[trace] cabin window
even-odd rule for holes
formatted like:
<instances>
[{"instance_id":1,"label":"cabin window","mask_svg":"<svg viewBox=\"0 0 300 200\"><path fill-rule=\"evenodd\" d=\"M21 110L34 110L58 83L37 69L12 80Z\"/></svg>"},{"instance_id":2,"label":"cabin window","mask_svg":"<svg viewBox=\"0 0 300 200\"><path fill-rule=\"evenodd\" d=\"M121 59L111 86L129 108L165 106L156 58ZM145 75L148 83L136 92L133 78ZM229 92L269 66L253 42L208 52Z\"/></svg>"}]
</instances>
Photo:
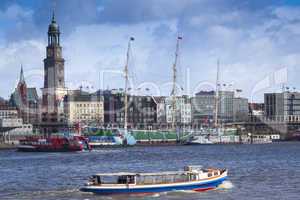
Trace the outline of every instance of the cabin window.
<instances>
[{"instance_id":1,"label":"cabin window","mask_svg":"<svg viewBox=\"0 0 300 200\"><path fill-rule=\"evenodd\" d=\"M102 176L102 183L107 184L113 184L117 183L118 179L117 178L119 177L115 176Z\"/></svg>"},{"instance_id":2,"label":"cabin window","mask_svg":"<svg viewBox=\"0 0 300 200\"><path fill-rule=\"evenodd\" d=\"M99 176L97 176L97 180L96 178L97 184L101 184L101 177Z\"/></svg>"},{"instance_id":3,"label":"cabin window","mask_svg":"<svg viewBox=\"0 0 300 200\"><path fill-rule=\"evenodd\" d=\"M193 181L197 180L197 176L194 174L193 174L190 176L190 180Z\"/></svg>"},{"instance_id":4,"label":"cabin window","mask_svg":"<svg viewBox=\"0 0 300 200\"><path fill-rule=\"evenodd\" d=\"M218 174L217 170L215 173L214 171L214 176L218 175Z\"/></svg>"},{"instance_id":5,"label":"cabin window","mask_svg":"<svg viewBox=\"0 0 300 200\"><path fill-rule=\"evenodd\" d=\"M99 176L92 176L91 179L90 179L93 184L101 184L101 177Z\"/></svg>"},{"instance_id":6,"label":"cabin window","mask_svg":"<svg viewBox=\"0 0 300 200\"><path fill-rule=\"evenodd\" d=\"M127 183L127 179L126 178L128 177L124 176L120 176L119 178L118 176L118 182L116 183L121 184L126 184Z\"/></svg>"},{"instance_id":7,"label":"cabin window","mask_svg":"<svg viewBox=\"0 0 300 200\"><path fill-rule=\"evenodd\" d=\"M211 171L209 174L208 172L208 177L211 177L212 175Z\"/></svg>"},{"instance_id":8,"label":"cabin window","mask_svg":"<svg viewBox=\"0 0 300 200\"><path fill-rule=\"evenodd\" d=\"M134 176L119 176L118 179L117 183L120 184L134 184L135 183L135 179Z\"/></svg>"},{"instance_id":9,"label":"cabin window","mask_svg":"<svg viewBox=\"0 0 300 200\"><path fill-rule=\"evenodd\" d=\"M135 182L135 177L133 176L128 176L127 179L128 184L134 184Z\"/></svg>"}]
</instances>

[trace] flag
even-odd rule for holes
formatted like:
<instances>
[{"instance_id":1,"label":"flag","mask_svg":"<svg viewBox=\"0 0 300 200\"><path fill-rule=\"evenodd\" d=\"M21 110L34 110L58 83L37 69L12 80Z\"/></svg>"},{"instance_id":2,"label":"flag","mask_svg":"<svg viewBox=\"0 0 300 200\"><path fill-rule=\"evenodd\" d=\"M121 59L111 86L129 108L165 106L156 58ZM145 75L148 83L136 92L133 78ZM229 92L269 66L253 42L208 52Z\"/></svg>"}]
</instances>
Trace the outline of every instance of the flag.
<instances>
[{"instance_id":1,"label":"flag","mask_svg":"<svg viewBox=\"0 0 300 200\"><path fill-rule=\"evenodd\" d=\"M182 40L182 37L180 36L178 36L178 39Z\"/></svg>"},{"instance_id":2,"label":"flag","mask_svg":"<svg viewBox=\"0 0 300 200\"><path fill-rule=\"evenodd\" d=\"M130 40L133 41L136 39L134 37L130 37Z\"/></svg>"}]
</instances>

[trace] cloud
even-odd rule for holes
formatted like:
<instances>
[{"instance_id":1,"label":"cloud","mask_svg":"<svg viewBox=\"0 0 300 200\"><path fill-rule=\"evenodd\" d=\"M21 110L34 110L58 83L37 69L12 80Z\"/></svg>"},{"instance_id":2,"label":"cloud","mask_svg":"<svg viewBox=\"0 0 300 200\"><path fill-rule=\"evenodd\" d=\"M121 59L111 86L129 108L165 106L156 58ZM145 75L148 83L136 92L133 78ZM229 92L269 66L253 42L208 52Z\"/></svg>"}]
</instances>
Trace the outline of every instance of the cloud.
<instances>
[{"instance_id":1,"label":"cloud","mask_svg":"<svg viewBox=\"0 0 300 200\"><path fill-rule=\"evenodd\" d=\"M0 89L1 96L8 97L16 86L19 79L19 73L22 64L25 71L25 77L26 81L29 86L34 87L40 88L43 78L43 74L42 70L43 68L42 59L44 52L44 48L45 44L43 42L35 40L24 40L26 41L10 43L10 45L0 46L0 79L1 91Z\"/></svg>"},{"instance_id":2,"label":"cloud","mask_svg":"<svg viewBox=\"0 0 300 200\"><path fill-rule=\"evenodd\" d=\"M234 88L242 88L245 96L250 96L255 84L274 72L284 67L289 67L288 80L293 86L300 83L294 74L299 71L300 34L299 17L300 8L283 5L277 1L239 1L235 0L223 1L210 1L206 0L198 1L133 1L83 1L78 0L70 2L66 1L60 1L57 11L57 20L61 27L62 35L63 54L66 60L66 79L70 87L77 88L82 82L90 84L96 88L100 87L100 71L107 71L123 70L128 39L131 35L136 38L131 49L132 60L130 64L131 76L137 84L144 82L153 82L161 87L164 94L168 94L170 88L164 84L171 80L171 68L174 61L175 42L178 34L183 35L183 40L180 45L180 56L178 68L178 82L185 87L185 92L194 93L193 89L204 80L215 84L217 58L221 60L221 81L234 83ZM1 60L0 65L1 75L0 84L8 86L12 81L17 77L21 59L26 69L36 68L43 69L42 61L45 56L46 34L50 16L49 11L50 3L46 1L46 8L40 3L34 7L24 7L14 4L10 4L0 11L0 22L5 21L4 35L0 35ZM121 74L107 75L104 86L119 88L124 86ZM42 79L37 79L35 84L38 88L42 87ZM191 71L190 79L186 80L186 72L187 68ZM0 91L1 95L7 96L9 89ZM9 28L8 23L12 22L17 24ZM191 84L189 91L186 85L189 80ZM261 93L256 100L262 100ZM22 57L18 61L15 57Z\"/></svg>"},{"instance_id":3,"label":"cloud","mask_svg":"<svg viewBox=\"0 0 300 200\"><path fill-rule=\"evenodd\" d=\"M161 29L168 32L163 33L169 35L175 38L176 34L176 29L173 30L175 21L163 21L144 24L125 25L115 26L105 24L101 25L87 25L79 27L68 37L63 41L66 46L64 50L66 60L68 65L66 69L77 69L66 72L70 82L73 80L82 80L82 77L92 77L93 82L99 87L99 76L103 71L116 70L122 71L124 67L128 40L130 36L134 36L135 40L132 45L131 54L130 71L130 75L134 80L136 84L142 80L147 80L146 75L151 72L156 73L163 65L167 66L171 66L171 62L165 64L166 57L171 57L173 51L168 52L164 48L168 45L169 41L166 37L160 38L157 37ZM111 87L123 87L123 77L119 74L108 74L108 71L105 76L107 84ZM153 77L148 77L148 81L153 79ZM110 76L115 78L112 82ZM169 42L174 42L174 40ZM84 74L87 76L82 76Z\"/></svg>"},{"instance_id":4,"label":"cloud","mask_svg":"<svg viewBox=\"0 0 300 200\"><path fill-rule=\"evenodd\" d=\"M17 40L31 39L37 36L38 34L37 28L33 22L33 10L21 7L20 5L16 4L11 4L5 9L1 11L0 9L0 23L3 30L2 35L2 42L14 42Z\"/></svg>"}]
</instances>

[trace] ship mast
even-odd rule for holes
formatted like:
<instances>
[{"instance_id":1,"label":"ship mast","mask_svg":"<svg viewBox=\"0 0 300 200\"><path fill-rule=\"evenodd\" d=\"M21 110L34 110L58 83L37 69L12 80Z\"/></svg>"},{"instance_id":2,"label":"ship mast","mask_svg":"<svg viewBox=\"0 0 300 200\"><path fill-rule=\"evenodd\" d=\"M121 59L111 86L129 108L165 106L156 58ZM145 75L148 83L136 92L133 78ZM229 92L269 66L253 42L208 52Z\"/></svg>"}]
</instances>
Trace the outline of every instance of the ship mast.
<instances>
[{"instance_id":1,"label":"ship mast","mask_svg":"<svg viewBox=\"0 0 300 200\"><path fill-rule=\"evenodd\" d=\"M171 93L172 97L172 130L175 131L176 115L176 85L177 73L177 69L176 69L178 57L179 51L179 41L183 38L178 36L177 39L175 55L175 59L172 70L173 70L173 74L172 91Z\"/></svg>"},{"instance_id":2,"label":"ship mast","mask_svg":"<svg viewBox=\"0 0 300 200\"><path fill-rule=\"evenodd\" d=\"M217 71L216 86L215 102L215 114L214 116L215 128L219 127L218 126L218 111L219 95L219 74L220 62L218 59L217 64Z\"/></svg>"},{"instance_id":3,"label":"ship mast","mask_svg":"<svg viewBox=\"0 0 300 200\"><path fill-rule=\"evenodd\" d=\"M125 85L124 94L124 107L125 111L124 120L124 125L125 133L127 132L127 128L128 124L127 119L128 111L128 107L127 109L128 105L127 95L128 85L128 69L129 59L131 44L132 41L134 41L134 38L132 37L131 36L128 42L128 45L126 57L126 62L124 70Z\"/></svg>"}]
</instances>

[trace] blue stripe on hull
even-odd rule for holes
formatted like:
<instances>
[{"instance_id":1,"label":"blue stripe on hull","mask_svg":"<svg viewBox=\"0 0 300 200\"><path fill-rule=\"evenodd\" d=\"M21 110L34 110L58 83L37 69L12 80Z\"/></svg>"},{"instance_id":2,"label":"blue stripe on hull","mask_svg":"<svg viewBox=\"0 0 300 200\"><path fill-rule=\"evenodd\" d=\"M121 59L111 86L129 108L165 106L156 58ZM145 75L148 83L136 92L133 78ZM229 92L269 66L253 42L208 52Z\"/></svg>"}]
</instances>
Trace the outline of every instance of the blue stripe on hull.
<instances>
[{"instance_id":1,"label":"blue stripe on hull","mask_svg":"<svg viewBox=\"0 0 300 200\"><path fill-rule=\"evenodd\" d=\"M204 184L198 184L178 186L171 186L163 187L165 186L160 187L146 188L139 188L119 189L101 189L91 188L85 187L87 188L82 188L81 191L86 192L90 192L98 194L114 194L133 193L155 193L172 191L185 190L205 189L211 188L215 188L219 186L226 178L226 177L219 179L214 181L208 182Z\"/></svg>"}]
</instances>

